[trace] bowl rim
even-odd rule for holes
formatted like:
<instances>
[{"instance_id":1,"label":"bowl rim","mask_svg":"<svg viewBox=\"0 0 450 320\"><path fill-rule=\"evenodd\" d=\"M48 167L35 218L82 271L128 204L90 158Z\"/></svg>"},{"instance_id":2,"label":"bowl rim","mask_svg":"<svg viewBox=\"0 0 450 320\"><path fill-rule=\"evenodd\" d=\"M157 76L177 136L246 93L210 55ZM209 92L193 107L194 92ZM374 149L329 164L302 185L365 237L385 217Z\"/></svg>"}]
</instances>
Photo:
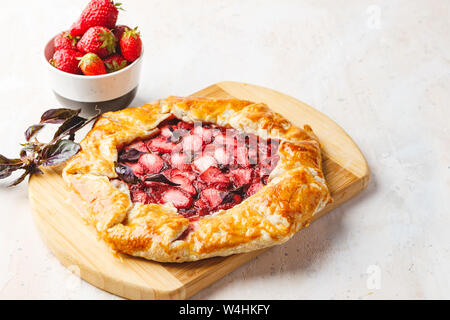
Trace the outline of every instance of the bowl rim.
<instances>
[{"instance_id":1,"label":"bowl rim","mask_svg":"<svg viewBox=\"0 0 450 320\"><path fill-rule=\"evenodd\" d=\"M49 61L47 60L46 55L46 49L49 44L54 41L54 39L61 33L58 33L58 34L51 38L44 47L43 58L44 61L48 67L57 72L62 74L62 75L77 79L99 79L106 78L119 75L120 73L124 72L133 67L139 62L143 59L144 51L144 46L142 43L142 47L141 54L138 59L137 59L130 64L124 68L118 71L101 75L90 76L74 74L62 71L51 65Z\"/></svg>"}]
</instances>

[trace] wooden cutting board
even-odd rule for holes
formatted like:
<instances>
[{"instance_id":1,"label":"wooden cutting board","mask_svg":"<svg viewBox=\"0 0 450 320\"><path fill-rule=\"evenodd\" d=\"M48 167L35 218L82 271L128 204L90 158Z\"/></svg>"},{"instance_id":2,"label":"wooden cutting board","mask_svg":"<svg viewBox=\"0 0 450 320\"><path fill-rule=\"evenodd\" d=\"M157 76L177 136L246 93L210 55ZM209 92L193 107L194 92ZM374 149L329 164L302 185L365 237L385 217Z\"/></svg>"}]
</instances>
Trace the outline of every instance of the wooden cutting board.
<instances>
[{"instance_id":1,"label":"wooden cutting board","mask_svg":"<svg viewBox=\"0 0 450 320\"><path fill-rule=\"evenodd\" d=\"M61 177L61 168L47 169L46 174L33 176L29 182L29 194L33 217L42 237L57 258L66 266L73 270L79 270L81 278L101 289L129 299L186 299L255 257L266 249L244 254L207 259L202 261L179 264L159 263L124 255L120 259L114 256L107 245L97 239L96 233L93 227L85 224L72 204L70 194ZM315 220L362 191L367 186L369 179L369 170L365 159L358 148L348 135L338 125L321 113L309 106L293 98L275 91L254 85L234 82L220 82L200 91L192 95L220 98L234 97L240 99L266 103L273 110L278 112L299 127L309 123L323 145L324 163L324 172L335 202L315 216Z\"/></svg>"}]
</instances>

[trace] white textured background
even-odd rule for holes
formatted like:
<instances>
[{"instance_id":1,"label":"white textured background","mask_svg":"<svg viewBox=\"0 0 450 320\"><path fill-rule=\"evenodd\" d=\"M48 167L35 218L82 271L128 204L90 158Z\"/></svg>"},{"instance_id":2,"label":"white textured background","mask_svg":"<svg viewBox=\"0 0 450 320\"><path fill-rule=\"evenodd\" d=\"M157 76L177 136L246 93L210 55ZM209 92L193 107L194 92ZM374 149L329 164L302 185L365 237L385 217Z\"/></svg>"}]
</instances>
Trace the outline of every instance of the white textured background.
<instances>
[{"instance_id":1,"label":"white textured background","mask_svg":"<svg viewBox=\"0 0 450 320\"><path fill-rule=\"evenodd\" d=\"M372 181L364 193L300 232L288 243L270 250L195 296L199 299L228 299L251 298L259 299L348 298L355 299L402 298L450 298L450 131L450 0L402 0L218 1L151 1L123 0L127 12L121 13L120 22L140 27L146 48L143 75L135 105L170 95L185 95L222 80L240 81L266 86L291 95L313 106L335 120L352 136L367 158L372 172ZM27 126L36 122L44 110L58 105L47 84L41 53L47 40L75 20L87 0L2 1L0 20L4 26L1 35L0 66L0 153L14 157ZM85 299L116 298L72 276L52 255L40 239L31 218L26 188L25 184L13 189L0 188L1 219L0 228L0 298Z\"/></svg>"}]
</instances>

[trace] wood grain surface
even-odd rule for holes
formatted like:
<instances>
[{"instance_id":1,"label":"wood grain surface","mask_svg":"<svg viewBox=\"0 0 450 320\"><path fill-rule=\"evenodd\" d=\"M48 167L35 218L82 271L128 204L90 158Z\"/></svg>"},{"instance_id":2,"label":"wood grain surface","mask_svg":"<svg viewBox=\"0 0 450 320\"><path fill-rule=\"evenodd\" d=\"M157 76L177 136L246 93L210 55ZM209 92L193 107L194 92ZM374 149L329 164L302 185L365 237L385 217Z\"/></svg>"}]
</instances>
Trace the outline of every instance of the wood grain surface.
<instances>
[{"instance_id":1,"label":"wood grain surface","mask_svg":"<svg viewBox=\"0 0 450 320\"><path fill-rule=\"evenodd\" d=\"M248 253L179 264L159 263L125 255L114 256L108 246L98 239L94 228L83 221L78 213L77 202L72 196L61 177L61 168L46 169L46 174L33 176L29 182L29 197L35 223L43 239L56 257L66 266L77 266L71 270L80 270L80 277L99 288L128 299L186 299L255 257L266 249ZM324 171L334 202L315 216L315 220L359 193L367 186L370 174L366 161L359 149L342 128L317 110L291 97L269 89L253 85L235 82L220 82L200 91L192 95L221 98L233 97L258 102L264 102L273 110L280 113L297 126L310 125L320 140L323 148L324 162Z\"/></svg>"}]
</instances>

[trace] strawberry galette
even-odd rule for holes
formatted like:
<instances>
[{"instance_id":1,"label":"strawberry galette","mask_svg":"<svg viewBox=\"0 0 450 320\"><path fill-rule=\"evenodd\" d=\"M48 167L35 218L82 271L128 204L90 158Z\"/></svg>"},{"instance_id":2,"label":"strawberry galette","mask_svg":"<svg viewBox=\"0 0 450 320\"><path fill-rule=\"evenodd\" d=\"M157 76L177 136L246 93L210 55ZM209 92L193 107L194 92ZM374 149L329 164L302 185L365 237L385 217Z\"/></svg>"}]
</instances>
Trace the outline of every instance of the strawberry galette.
<instances>
[{"instance_id":1,"label":"strawberry galette","mask_svg":"<svg viewBox=\"0 0 450 320\"><path fill-rule=\"evenodd\" d=\"M63 173L64 179L81 200L84 218L95 226L102 239L116 251L157 261L172 262L192 261L215 256L222 256L254 250L285 242L302 227L308 225L314 215L330 202L331 198L321 168L321 156L319 142L308 125L303 130L294 126L280 115L269 110L266 105L233 99L183 98L171 97L155 103L102 115L81 144L82 151L68 163Z\"/></svg>"}]
</instances>

